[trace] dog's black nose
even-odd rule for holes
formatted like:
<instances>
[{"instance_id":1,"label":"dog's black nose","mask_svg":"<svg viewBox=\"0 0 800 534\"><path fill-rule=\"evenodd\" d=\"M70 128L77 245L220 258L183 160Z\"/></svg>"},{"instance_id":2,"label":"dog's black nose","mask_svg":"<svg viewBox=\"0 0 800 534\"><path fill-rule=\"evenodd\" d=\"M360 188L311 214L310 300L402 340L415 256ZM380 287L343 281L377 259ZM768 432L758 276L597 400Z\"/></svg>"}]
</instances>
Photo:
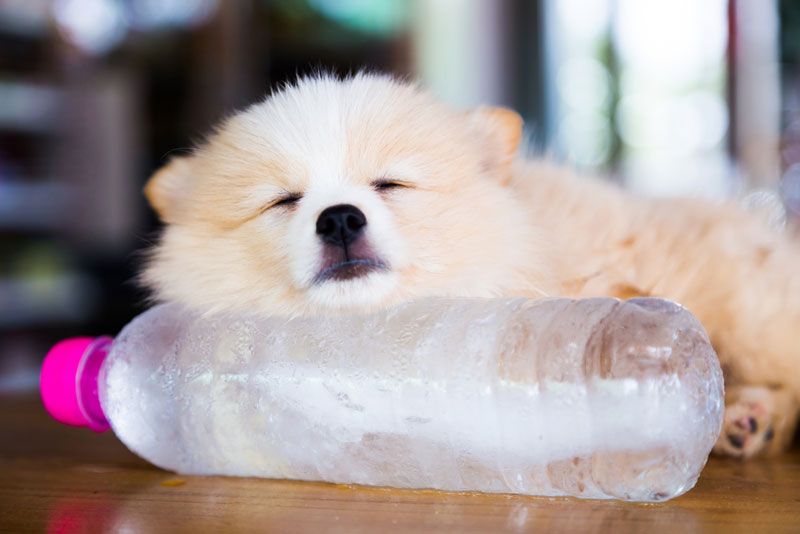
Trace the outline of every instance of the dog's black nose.
<instances>
[{"instance_id":1,"label":"dog's black nose","mask_svg":"<svg viewBox=\"0 0 800 534\"><path fill-rule=\"evenodd\" d=\"M362 211L353 205L344 204L330 207L322 211L317 220L316 227L316 232L324 242L343 247L347 246L354 241L362 234L363 230L367 223L366 217Z\"/></svg>"}]
</instances>

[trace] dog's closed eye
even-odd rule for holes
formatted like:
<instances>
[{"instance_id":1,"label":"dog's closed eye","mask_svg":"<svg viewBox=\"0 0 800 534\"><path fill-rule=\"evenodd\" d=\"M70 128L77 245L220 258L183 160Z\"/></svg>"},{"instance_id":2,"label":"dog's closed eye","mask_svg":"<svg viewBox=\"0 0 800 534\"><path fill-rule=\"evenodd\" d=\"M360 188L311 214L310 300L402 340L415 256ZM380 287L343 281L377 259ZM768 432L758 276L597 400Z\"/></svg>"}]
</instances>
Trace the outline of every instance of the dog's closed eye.
<instances>
[{"instance_id":1,"label":"dog's closed eye","mask_svg":"<svg viewBox=\"0 0 800 534\"><path fill-rule=\"evenodd\" d=\"M392 190L392 189L407 188L411 187L410 184L399 181L386 179L380 179L372 182L372 186L375 190L380 192Z\"/></svg>"},{"instance_id":2,"label":"dog's closed eye","mask_svg":"<svg viewBox=\"0 0 800 534\"><path fill-rule=\"evenodd\" d=\"M264 211L275 207L289 207L295 204L300 200L301 200L303 195L299 193L287 193L269 204L265 206Z\"/></svg>"}]
</instances>

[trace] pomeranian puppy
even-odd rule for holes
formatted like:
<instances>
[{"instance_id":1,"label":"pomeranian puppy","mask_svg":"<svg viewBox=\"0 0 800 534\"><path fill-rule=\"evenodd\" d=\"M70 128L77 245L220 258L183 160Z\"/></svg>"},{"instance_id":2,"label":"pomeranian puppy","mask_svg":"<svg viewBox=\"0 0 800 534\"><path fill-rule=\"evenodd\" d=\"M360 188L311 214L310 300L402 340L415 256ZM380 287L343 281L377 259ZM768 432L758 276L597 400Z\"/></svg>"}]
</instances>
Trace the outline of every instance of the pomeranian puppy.
<instances>
[{"instance_id":1,"label":"pomeranian puppy","mask_svg":"<svg viewBox=\"0 0 800 534\"><path fill-rule=\"evenodd\" d=\"M702 320L719 354L727 383L727 410L717 452L742 457L785 449L794 433L800 389L800 247L754 215L730 205L686 199L637 198L603 181L573 176L567 169L518 155L523 123L515 112L499 108L481 108L468 112L451 109L415 86L381 76L362 74L344 80L323 76L303 79L228 119L190 155L174 158L151 178L144 192L166 226L141 277L159 301L175 301L208 312L240 309L287 316L369 310L423 296L504 297L661 296L681 302Z\"/></svg>"}]
</instances>

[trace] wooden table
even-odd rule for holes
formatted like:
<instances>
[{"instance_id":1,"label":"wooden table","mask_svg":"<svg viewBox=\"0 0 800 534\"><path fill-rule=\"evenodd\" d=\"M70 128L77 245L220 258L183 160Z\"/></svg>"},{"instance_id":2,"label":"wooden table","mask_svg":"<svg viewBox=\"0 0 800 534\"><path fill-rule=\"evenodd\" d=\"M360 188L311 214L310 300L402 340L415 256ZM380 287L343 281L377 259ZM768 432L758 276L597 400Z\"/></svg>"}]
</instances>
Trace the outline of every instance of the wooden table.
<instances>
[{"instance_id":1,"label":"wooden table","mask_svg":"<svg viewBox=\"0 0 800 534\"><path fill-rule=\"evenodd\" d=\"M617 502L397 490L269 480L210 477L181 477L156 469L128 452L110 432L97 436L86 430L63 427L50 420L33 397L0 397L0 533L39 532L66 534L85 532L221 532L244 531L273 532L406 532L413 531L476 532L519 531L562 532L726 532L800 532L800 450L776 459L747 462L711 458L696 488L681 497L663 504L647 505Z\"/></svg>"}]
</instances>

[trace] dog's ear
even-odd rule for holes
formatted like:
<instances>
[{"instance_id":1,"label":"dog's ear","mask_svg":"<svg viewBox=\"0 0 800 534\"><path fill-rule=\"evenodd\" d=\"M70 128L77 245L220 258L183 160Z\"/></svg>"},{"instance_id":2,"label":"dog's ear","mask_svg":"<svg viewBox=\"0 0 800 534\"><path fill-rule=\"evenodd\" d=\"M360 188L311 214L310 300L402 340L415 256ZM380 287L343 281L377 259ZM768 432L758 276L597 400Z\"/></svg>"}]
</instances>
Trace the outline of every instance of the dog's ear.
<instances>
[{"instance_id":1,"label":"dog's ear","mask_svg":"<svg viewBox=\"0 0 800 534\"><path fill-rule=\"evenodd\" d=\"M148 201L163 222L168 223L175 223L175 216L179 208L179 204L186 191L192 179L192 169L189 157L183 156L181 157L174 157L165 165L155 172L153 176L149 179L144 188L144 193Z\"/></svg>"},{"instance_id":2,"label":"dog's ear","mask_svg":"<svg viewBox=\"0 0 800 534\"><path fill-rule=\"evenodd\" d=\"M511 109L500 107L479 107L470 113L470 122L488 136L493 145L487 164L491 167L501 170L504 176L508 176L508 170L518 151L523 132L523 120L520 115Z\"/></svg>"}]
</instances>

